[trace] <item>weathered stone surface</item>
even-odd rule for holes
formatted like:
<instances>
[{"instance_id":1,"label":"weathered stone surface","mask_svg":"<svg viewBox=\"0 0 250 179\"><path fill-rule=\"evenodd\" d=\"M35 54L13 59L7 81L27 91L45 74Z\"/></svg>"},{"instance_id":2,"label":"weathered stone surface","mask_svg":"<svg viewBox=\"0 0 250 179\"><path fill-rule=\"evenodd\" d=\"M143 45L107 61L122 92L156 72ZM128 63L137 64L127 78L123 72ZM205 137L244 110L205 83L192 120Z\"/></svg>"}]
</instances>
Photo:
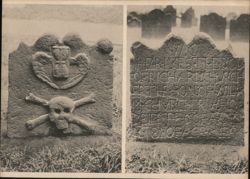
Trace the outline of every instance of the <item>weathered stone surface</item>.
<instances>
[{"instance_id":1,"label":"weathered stone surface","mask_svg":"<svg viewBox=\"0 0 250 179\"><path fill-rule=\"evenodd\" d=\"M164 37L169 33L171 32L172 24L170 15L166 15L162 10L158 9L154 9L147 14L145 14L142 16L141 23L142 37L145 38L160 38Z\"/></svg>"},{"instance_id":2,"label":"weathered stone surface","mask_svg":"<svg viewBox=\"0 0 250 179\"><path fill-rule=\"evenodd\" d=\"M200 21L200 31L203 32L208 33L212 38L220 40L224 40L225 38L226 22L226 18L224 17L222 17L215 13L211 13L208 15L201 16Z\"/></svg>"},{"instance_id":3,"label":"weathered stone surface","mask_svg":"<svg viewBox=\"0 0 250 179\"><path fill-rule=\"evenodd\" d=\"M73 135L84 135L95 134L102 135L109 134L112 126L112 103L113 81L113 56L110 54L113 49L112 43L107 40L100 41L97 45L91 46L86 45L77 34L70 34L65 36L61 42L53 35L46 35L38 39L33 46L28 46L21 42L17 50L9 54L9 92L8 103L7 126L7 136L12 137L45 136L50 135L54 136Z\"/></svg>"},{"instance_id":4,"label":"weathered stone surface","mask_svg":"<svg viewBox=\"0 0 250 179\"><path fill-rule=\"evenodd\" d=\"M169 6L165 6L167 7L163 9L163 11L166 15L170 15L171 17L172 26L176 26L176 9L171 5L167 5Z\"/></svg>"},{"instance_id":5,"label":"weathered stone surface","mask_svg":"<svg viewBox=\"0 0 250 179\"><path fill-rule=\"evenodd\" d=\"M233 20L230 21L230 40L235 41L242 41L249 42L250 24L250 15L248 14L241 14L237 19Z\"/></svg>"},{"instance_id":6,"label":"weathered stone surface","mask_svg":"<svg viewBox=\"0 0 250 179\"><path fill-rule=\"evenodd\" d=\"M195 25L196 25L197 21L197 18L195 16L195 12L193 8L191 7L187 9L181 16L181 27L188 28L186 27L191 27Z\"/></svg>"},{"instance_id":7,"label":"weathered stone surface","mask_svg":"<svg viewBox=\"0 0 250 179\"><path fill-rule=\"evenodd\" d=\"M187 45L181 38L171 35L159 49L155 50L149 48L139 42L134 43L131 49L134 57L131 61L131 92L132 132L137 140L146 141L159 141L203 143L214 143L243 144L244 108L244 59L240 58L234 58L228 50L219 51L207 36L197 36Z\"/></svg>"}]
</instances>

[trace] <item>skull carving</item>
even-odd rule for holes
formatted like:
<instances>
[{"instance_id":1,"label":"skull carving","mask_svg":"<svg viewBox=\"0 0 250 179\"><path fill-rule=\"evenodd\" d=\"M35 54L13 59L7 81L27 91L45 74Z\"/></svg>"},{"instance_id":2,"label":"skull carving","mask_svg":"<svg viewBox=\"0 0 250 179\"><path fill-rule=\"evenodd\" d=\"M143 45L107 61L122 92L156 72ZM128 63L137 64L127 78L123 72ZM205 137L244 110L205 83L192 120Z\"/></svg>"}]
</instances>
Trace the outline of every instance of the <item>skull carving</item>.
<instances>
[{"instance_id":1,"label":"skull carving","mask_svg":"<svg viewBox=\"0 0 250 179\"><path fill-rule=\"evenodd\" d=\"M67 129L69 125L68 123L71 119L73 110L75 105L73 100L67 97L64 97L61 96L53 98L49 101L49 118L51 122L55 123L56 127L61 130L66 129Z\"/></svg>"},{"instance_id":2,"label":"skull carving","mask_svg":"<svg viewBox=\"0 0 250 179\"><path fill-rule=\"evenodd\" d=\"M67 134L71 132L69 123L72 123L77 125L83 128L91 133L100 134L110 135L111 134L109 130L105 127L101 125L96 121L95 121L90 118L85 116L83 117L75 115L73 113L76 108L83 105L91 103L95 103L94 94L95 93L92 93L88 96L74 101L74 100L65 96L58 96L51 99L49 101L36 96L34 94L30 93L25 99L27 101L33 102L41 105L48 108L49 109L49 113L38 117L34 119L28 120L25 124L28 130L31 130L49 120L53 123L54 123L56 128L60 130L62 133Z\"/></svg>"},{"instance_id":3,"label":"skull carving","mask_svg":"<svg viewBox=\"0 0 250 179\"><path fill-rule=\"evenodd\" d=\"M73 112L77 107L87 104L91 103L95 103L94 97L94 93L93 93L86 97L76 100L75 101L70 98L63 96L58 96L51 99L49 101L36 96L34 94L30 93L25 99L27 101L33 102L41 105L48 108L49 109L49 113L43 115L31 120L28 120L25 124L29 131L49 120L53 123L54 123L56 128L60 130L63 133L68 133L70 128L69 123L73 123L83 128L91 133L102 134L111 134L109 130L105 127L101 125L96 121L95 121L88 117L84 116L85 117L74 115Z\"/></svg>"}]
</instances>

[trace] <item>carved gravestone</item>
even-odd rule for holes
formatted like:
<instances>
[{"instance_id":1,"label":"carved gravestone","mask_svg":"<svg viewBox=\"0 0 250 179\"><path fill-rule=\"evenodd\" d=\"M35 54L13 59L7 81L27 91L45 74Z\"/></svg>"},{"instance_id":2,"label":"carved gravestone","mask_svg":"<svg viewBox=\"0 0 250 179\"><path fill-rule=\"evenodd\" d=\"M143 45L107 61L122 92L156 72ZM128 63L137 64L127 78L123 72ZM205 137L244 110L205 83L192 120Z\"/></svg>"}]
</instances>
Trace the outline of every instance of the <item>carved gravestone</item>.
<instances>
[{"instance_id":1,"label":"carved gravestone","mask_svg":"<svg viewBox=\"0 0 250 179\"><path fill-rule=\"evenodd\" d=\"M134 57L131 61L131 92L132 134L137 140L144 141L190 142L193 143L221 143L237 145L243 143L244 116L243 112L244 104L244 59L240 58L234 58L230 52L226 50L220 51L206 37L200 36L196 36L188 45L180 38L172 35L158 50L154 50L147 47L139 42L135 42L131 49Z\"/></svg>"},{"instance_id":2,"label":"carved gravestone","mask_svg":"<svg viewBox=\"0 0 250 179\"><path fill-rule=\"evenodd\" d=\"M38 39L33 46L29 46L23 43L19 45L18 49L9 55L9 96L8 100L7 133L8 137L48 136L49 135L55 136L74 135L87 135L92 134L109 135L112 124L112 93L113 79L112 56L109 54L113 51L113 46L111 42L107 40L101 40L94 46L89 46L84 43L79 36L72 34L65 36L61 42L53 35L45 35Z\"/></svg>"},{"instance_id":3,"label":"carved gravestone","mask_svg":"<svg viewBox=\"0 0 250 179\"><path fill-rule=\"evenodd\" d=\"M223 40L225 39L226 23L226 18L222 17L215 13L211 13L208 15L201 16L200 23L200 31L208 34L213 38L219 40Z\"/></svg>"},{"instance_id":4,"label":"carved gravestone","mask_svg":"<svg viewBox=\"0 0 250 179\"><path fill-rule=\"evenodd\" d=\"M181 16L181 27L187 28L188 27L193 27L191 26L196 25L197 21L197 18L195 17L195 13L193 8L191 7L187 9Z\"/></svg>"},{"instance_id":5,"label":"carved gravestone","mask_svg":"<svg viewBox=\"0 0 250 179\"><path fill-rule=\"evenodd\" d=\"M170 15L171 17L172 26L176 26L176 9L171 5L167 6L163 11L166 15Z\"/></svg>"},{"instance_id":6,"label":"carved gravestone","mask_svg":"<svg viewBox=\"0 0 250 179\"><path fill-rule=\"evenodd\" d=\"M241 14L237 19L233 20L230 21L230 39L233 41L244 41L249 42L250 23L250 15L248 14Z\"/></svg>"},{"instance_id":7,"label":"carved gravestone","mask_svg":"<svg viewBox=\"0 0 250 179\"><path fill-rule=\"evenodd\" d=\"M145 14L142 16L141 23L142 37L145 38L160 38L164 37L169 33L171 32L171 27L172 29L171 22L171 16L169 15L167 15L162 11L158 9L155 9L153 10L147 14Z\"/></svg>"}]
</instances>

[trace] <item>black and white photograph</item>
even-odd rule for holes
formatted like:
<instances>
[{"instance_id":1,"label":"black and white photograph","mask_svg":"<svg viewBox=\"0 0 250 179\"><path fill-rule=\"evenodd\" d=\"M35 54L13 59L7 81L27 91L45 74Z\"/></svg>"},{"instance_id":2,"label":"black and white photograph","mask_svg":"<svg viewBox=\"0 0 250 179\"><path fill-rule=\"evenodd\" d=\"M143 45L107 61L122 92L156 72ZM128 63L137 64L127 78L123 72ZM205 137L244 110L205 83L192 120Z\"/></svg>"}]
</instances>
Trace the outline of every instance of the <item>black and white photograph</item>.
<instances>
[{"instance_id":1,"label":"black and white photograph","mask_svg":"<svg viewBox=\"0 0 250 179\"><path fill-rule=\"evenodd\" d=\"M123 11L121 6L42 4L6 4L3 9L3 29L2 84L1 133L1 172L74 172L97 173L119 173L121 169L121 116L122 112L121 105L122 59L122 35Z\"/></svg>"},{"instance_id":2,"label":"black and white photograph","mask_svg":"<svg viewBox=\"0 0 250 179\"><path fill-rule=\"evenodd\" d=\"M105 178L195 179L244 179L248 178L249 158L249 69L250 0L35 0L2 0L1 106L0 149L0 177L31 178Z\"/></svg>"},{"instance_id":3,"label":"black and white photograph","mask_svg":"<svg viewBox=\"0 0 250 179\"><path fill-rule=\"evenodd\" d=\"M165 5L130 5L127 9L127 58L129 62L128 66L128 95L126 156L126 173L205 173L236 174L248 172L248 156L247 152L248 142L248 119L247 106L249 62L249 29L250 21L249 6L223 6L175 5L167 4Z\"/></svg>"}]
</instances>

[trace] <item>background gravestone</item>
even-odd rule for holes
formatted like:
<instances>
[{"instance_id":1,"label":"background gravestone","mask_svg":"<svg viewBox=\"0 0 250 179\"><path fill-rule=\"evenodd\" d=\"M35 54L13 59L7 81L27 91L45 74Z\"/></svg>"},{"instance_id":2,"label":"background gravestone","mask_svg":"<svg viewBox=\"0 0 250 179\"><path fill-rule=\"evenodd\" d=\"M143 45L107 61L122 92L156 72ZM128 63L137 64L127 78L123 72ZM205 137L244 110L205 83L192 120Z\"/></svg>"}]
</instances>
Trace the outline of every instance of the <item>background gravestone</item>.
<instances>
[{"instance_id":1,"label":"background gravestone","mask_svg":"<svg viewBox=\"0 0 250 179\"><path fill-rule=\"evenodd\" d=\"M193 8L191 7L187 9L181 16L181 27L190 27L195 26L197 22L197 18L195 17L195 13Z\"/></svg>"},{"instance_id":2,"label":"background gravestone","mask_svg":"<svg viewBox=\"0 0 250 179\"><path fill-rule=\"evenodd\" d=\"M235 20L237 18L237 14L235 12L231 12L227 14L226 19L226 29L230 29L230 22L231 20Z\"/></svg>"},{"instance_id":3,"label":"background gravestone","mask_svg":"<svg viewBox=\"0 0 250 179\"><path fill-rule=\"evenodd\" d=\"M230 21L230 38L232 41L236 40L240 41L244 41L249 42L250 23L250 15L248 14L241 14L237 19L233 20Z\"/></svg>"},{"instance_id":4,"label":"background gravestone","mask_svg":"<svg viewBox=\"0 0 250 179\"><path fill-rule=\"evenodd\" d=\"M212 38L220 40L224 40L225 38L226 22L226 18L222 17L215 13L211 13L208 15L201 16L200 23L200 31L203 32L208 33Z\"/></svg>"},{"instance_id":5,"label":"background gravestone","mask_svg":"<svg viewBox=\"0 0 250 179\"><path fill-rule=\"evenodd\" d=\"M171 5L167 6L167 7L163 9L163 11L166 15L170 15L171 17L172 26L176 26L176 9Z\"/></svg>"},{"instance_id":6,"label":"background gravestone","mask_svg":"<svg viewBox=\"0 0 250 179\"><path fill-rule=\"evenodd\" d=\"M243 145L244 112L244 59L240 58L234 58L228 50L219 51L207 37L197 36L188 45L180 38L172 35L158 50L154 50L147 47L139 42L135 42L131 49L134 57L131 61L131 91L132 133L137 140L146 141L160 141L179 142L227 144L239 145Z\"/></svg>"},{"instance_id":7,"label":"background gravestone","mask_svg":"<svg viewBox=\"0 0 250 179\"><path fill-rule=\"evenodd\" d=\"M84 43L78 35L70 34L65 36L61 42L53 35L45 35L38 39L33 46L28 46L21 42L17 50L9 54L9 93L8 104L7 127L7 133L8 137L46 136L81 135L97 134L104 135L108 134L112 126L112 98L113 76L112 57L110 54L113 49L112 43L107 40L101 40L94 46L89 46Z\"/></svg>"},{"instance_id":8,"label":"background gravestone","mask_svg":"<svg viewBox=\"0 0 250 179\"><path fill-rule=\"evenodd\" d=\"M139 13L132 11L134 12L130 12L127 17L127 25L130 27L140 27L141 25L141 16L143 15L137 14Z\"/></svg>"},{"instance_id":9,"label":"background gravestone","mask_svg":"<svg viewBox=\"0 0 250 179\"><path fill-rule=\"evenodd\" d=\"M164 12L159 9L155 9L153 10L147 14L145 14L143 15L141 20L142 32L142 37L145 38L159 38L164 37L169 33L171 32L171 27L172 29L171 22L171 17L170 15L166 15Z\"/></svg>"}]
</instances>

